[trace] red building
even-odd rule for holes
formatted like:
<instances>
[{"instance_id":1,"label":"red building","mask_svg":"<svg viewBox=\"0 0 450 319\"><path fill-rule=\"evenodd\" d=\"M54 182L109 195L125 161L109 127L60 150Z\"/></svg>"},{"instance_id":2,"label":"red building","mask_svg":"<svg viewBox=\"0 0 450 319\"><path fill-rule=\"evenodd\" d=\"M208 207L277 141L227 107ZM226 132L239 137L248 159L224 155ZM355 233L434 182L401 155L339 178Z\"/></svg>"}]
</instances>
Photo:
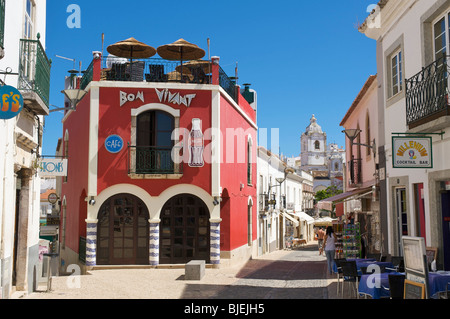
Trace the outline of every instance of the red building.
<instances>
[{"instance_id":1,"label":"red building","mask_svg":"<svg viewBox=\"0 0 450 319\"><path fill-rule=\"evenodd\" d=\"M76 263L78 259L84 260L86 266L117 264L145 264L152 265L185 263L193 259L216 265L228 260L247 258L251 255L253 242L256 238L256 111L242 95L239 88L228 78L219 65L219 58L214 56L207 66L211 73L203 72L201 78L194 68L184 72L183 81L175 69L176 63L158 59L132 61L132 72L129 63L118 66L95 52L93 61L81 80L80 85L87 93L76 106L75 110L68 111L63 119L63 154L68 157L68 176L62 181L61 194L62 203L60 240L62 264Z\"/></svg>"}]
</instances>

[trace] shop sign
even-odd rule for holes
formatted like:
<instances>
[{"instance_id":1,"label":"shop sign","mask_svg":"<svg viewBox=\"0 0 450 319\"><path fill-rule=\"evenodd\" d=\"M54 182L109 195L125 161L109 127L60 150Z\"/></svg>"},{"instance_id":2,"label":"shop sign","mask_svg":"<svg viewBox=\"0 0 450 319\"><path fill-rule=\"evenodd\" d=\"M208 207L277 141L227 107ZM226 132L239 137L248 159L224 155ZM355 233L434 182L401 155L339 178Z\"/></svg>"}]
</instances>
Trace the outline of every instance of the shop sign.
<instances>
[{"instance_id":1,"label":"shop sign","mask_svg":"<svg viewBox=\"0 0 450 319\"><path fill-rule=\"evenodd\" d=\"M392 137L393 155L393 168L433 168L432 155L432 138L424 136L423 137L412 136Z\"/></svg>"},{"instance_id":2,"label":"shop sign","mask_svg":"<svg viewBox=\"0 0 450 319\"><path fill-rule=\"evenodd\" d=\"M156 93L160 102L163 103L171 103L176 105L180 105L182 104L186 106L187 107L189 107L192 101L196 96L196 94L190 94L182 95L181 96L179 92L172 92L167 89L165 89L159 90L155 88Z\"/></svg>"},{"instance_id":3,"label":"shop sign","mask_svg":"<svg viewBox=\"0 0 450 319\"><path fill-rule=\"evenodd\" d=\"M105 141L105 147L108 152L113 153L117 153L121 151L123 147L123 141L121 137L117 135L111 135L107 137Z\"/></svg>"},{"instance_id":4,"label":"shop sign","mask_svg":"<svg viewBox=\"0 0 450 319\"><path fill-rule=\"evenodd\" d=\"M5 85L0 87L0 119L9 119L13 118L18 115L21 111L23 107L23 97L19 91L15 87Z\"/></svg>"},{"instance_id":5,"label":"shop sign","mask_svg":"<svg viewBox=\"0 0 450 319\"><path fill-rule=\"evenodd\" d=\"M136 94L132 93L128 93L126 92L120 91L120 106L122 106L126 103L128 102L132 102L139 99L143 102L144 102L144 95L142 91L138 91Z\"/></svg>"},{"instance_id":6,"label":"shop sign","mask_svg":"<svg viewBox=\"0 0 450 319\"><path fill-rule=\"evenodd\" d=\"M48 202L52 204L55 204L58 200L59 198L57 194L55 193L50 193L48 196Z\"/></svg>"},{"instance_id":7,"label":"shop sign","mask_svg":"<svg viewBox=\"0 0 450 319\"><path fill-rule=\"evenodd\" d=\"M41 159L39 165L39 175L42 177L46 176L47 177L63 176L67 176L67 159L63 159L59 158L57 159Z\"/></svg>"}]
</instances>

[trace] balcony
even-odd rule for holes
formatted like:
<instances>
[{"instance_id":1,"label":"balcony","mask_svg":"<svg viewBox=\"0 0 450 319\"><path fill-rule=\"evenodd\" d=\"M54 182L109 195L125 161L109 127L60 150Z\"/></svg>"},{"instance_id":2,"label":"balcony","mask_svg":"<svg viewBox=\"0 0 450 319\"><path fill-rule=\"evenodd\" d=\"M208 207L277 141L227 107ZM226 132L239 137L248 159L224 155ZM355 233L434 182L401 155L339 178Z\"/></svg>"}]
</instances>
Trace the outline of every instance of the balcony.
<instances>
[{"instance_id":1,"label":"balcony","mask_svg":"<svg viewBox=\"0 0 450 319\"><path fill-rule=\"evenodd\" d=\"M174 148L168 147L140 146L134 146L128 145L128 174L133 178L179 178L183 172L183 164L179 160L174 161L172 156L180 158Z\"/></svg>"},{"instance_id":2,"label":"balcony","mask_svg":"<svg viewBox=\"0 0 450 319\"><path fill-rule=\"evenodd\" d=\"M444 116L449 115L448 90L448 62L449 56L444 56L437 60L409 79L406 80L406 120L410 129Z\"/></svg>"},{"instance_id":3,"label":"balcony","mask_svg":"<svg viewBox=\"0 0 450 319\"><path fill-rule=\"evenodd\" d=\"M45 52L39 40L20 39L20 54L19 67L18 88L22 94L24 99L24 104L26 105L38 115L48 115L49 111L48 107L49 103L50 87L50 74L51 64L47 57Z\"/></svg>"},{"instance_id":4,"label":"balcony","mask_svg":"<svg viewBox=\"0 0 450 319\"><path fill-rule=\"evenodd\" d=\"M119 81L173 83L210 84L217 84L213 79L213 66L211 61L205 60L192 60L183 64L183 76L181 72L180 62L176 61L171 61L159 58L135 59L130 63L127 59L106 57L102 59L99 69L100 74L98 78L101 81ZM220 66L218 66L218 83L228 94L233 100L237 101L235 85L235 81L226 74ZM85 72L80 82L80 88L85 89L91 81L95 80L95 58Z\"/></svg>"},{"instance_id":5,"label":"balcony","mask_svg":"<svg viewBox=\"0 0 450 319\"><path fill-rule=\"evenodd\" d=\"M362 182L362 160L360 159L353 159L348 162L349 174L349 186L352 187L356 187L356 186L361 184Z\"/></svg>"}]
</instances>

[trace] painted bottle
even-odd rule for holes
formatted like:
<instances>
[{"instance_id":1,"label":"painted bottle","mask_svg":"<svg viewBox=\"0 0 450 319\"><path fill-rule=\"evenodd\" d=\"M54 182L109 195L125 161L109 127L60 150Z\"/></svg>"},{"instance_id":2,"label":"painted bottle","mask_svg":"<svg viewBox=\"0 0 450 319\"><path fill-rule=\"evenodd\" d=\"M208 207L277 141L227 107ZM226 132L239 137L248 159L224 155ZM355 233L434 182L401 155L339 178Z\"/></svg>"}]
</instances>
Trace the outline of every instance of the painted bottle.
<instances>
[{"instance_id":1,"label":"painted bottle","mask_svg":"<svg viewBox=\"0 0 450 319\"><path fill-rule=\"evenodd\" d=\"M189 165L191 167L201 167L204 165L203 156L204 143L203 136L201 129L201 120L195 117L192 121L192 128L189 137L189 152L190 150Z\"/></svg>"}]
</instances>

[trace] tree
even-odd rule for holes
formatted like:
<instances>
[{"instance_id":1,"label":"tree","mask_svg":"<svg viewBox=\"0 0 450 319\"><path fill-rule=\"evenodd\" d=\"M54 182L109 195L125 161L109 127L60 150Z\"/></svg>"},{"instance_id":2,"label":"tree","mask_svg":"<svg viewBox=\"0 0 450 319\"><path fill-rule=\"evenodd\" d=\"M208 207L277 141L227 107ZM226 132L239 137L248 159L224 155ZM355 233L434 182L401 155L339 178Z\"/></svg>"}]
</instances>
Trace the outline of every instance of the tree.
<instances>
[{"instance_id":1,"label":"tree","mask_svg":"<svg viewBox=\"0 0 450 319\"><path fill-rule=\"evenodd\" d=\"M335 186L333 185L328 187L324 190L323 190L316 192L315 197L315 201L317 202L324 199L337 195L342 193L342 190L339 189Z\"/></svg>"}]
</instances>

